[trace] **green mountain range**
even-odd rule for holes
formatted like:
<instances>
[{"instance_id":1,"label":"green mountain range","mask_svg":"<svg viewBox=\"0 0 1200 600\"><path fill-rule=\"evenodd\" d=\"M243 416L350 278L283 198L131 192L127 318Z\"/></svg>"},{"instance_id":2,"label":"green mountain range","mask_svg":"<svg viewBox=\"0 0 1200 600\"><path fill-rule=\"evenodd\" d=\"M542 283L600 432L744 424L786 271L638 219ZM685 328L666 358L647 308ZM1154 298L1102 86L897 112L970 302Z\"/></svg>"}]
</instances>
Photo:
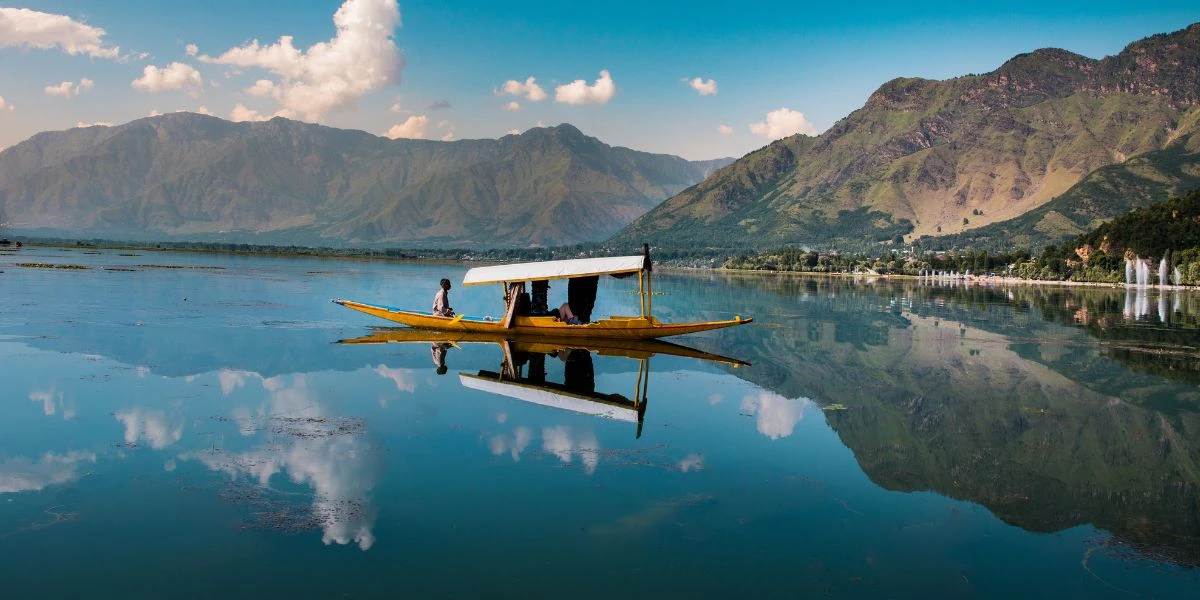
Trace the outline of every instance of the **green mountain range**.
<instances>
[{"instance_id":1,"label":"green mountain range","mask_svg":"<svg viewBox=\"0 0 1200 600\"><path fill-rule=\"evenodd\" d=\"M655 208L617 235L613 241L653 240L657 245L684 247L768 248L788 244L814 247L919 238L980 232L981 238L1009 242L1019 233L1021 242L1036 246L1083 232L1099 222L1190 188L1200 177L1196 135L1200 121L1200 23L1174 33L1153 36L1131 44L1117 55L1096 60L1059 49L1044 49L1015 57L993 72L939 81L905 77L885 83L858 109L819 136L796 135L775 142L739 160Z\"/></svg>"},{"instance_id":2,"label":"green mountain range","mask_svg":"<svg viewBox=\"0 0 1200 600\"><path fill-rule=\"evenodd\" d=\"M235 123L189 112L140 119L117 127L92 127L42 133L0 153L0 220L19 233L81 237L338 245L458 245L495 247L563 244L604 239L667 197L699 181L732 159L691 162L678 157L609 146L566 124L493 139L456 141L392 140L359 131L343 130L278 118L259 123Z\"/></svg>"}]
</instances>

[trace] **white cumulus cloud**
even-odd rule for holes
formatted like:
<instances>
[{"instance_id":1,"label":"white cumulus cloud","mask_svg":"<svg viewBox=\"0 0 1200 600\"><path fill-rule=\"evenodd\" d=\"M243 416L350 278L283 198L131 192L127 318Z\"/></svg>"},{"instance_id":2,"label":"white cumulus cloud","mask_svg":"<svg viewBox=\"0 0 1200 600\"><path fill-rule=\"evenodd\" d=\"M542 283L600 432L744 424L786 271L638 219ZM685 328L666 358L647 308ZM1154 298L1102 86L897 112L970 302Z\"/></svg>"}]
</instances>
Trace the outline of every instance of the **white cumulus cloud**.
<instances>
[{"instance_id":1,"label":"white cumulus cloud","mask_svg":"<svg viewBox=\"0 0 1200 600\"><path fill-rule=\"evenodd\" d=\"M246 68L261 68L277 76L271 95L280 105L279 116L300 116L316 122L325 114L348 106L367 93L398 83L404 64L403 58L392 37L395 30L401 23L399 7L396 0L346 0L332 16L336 31L332 39L314 44L306 50L296 48L290 35L281 36L275 44L263 45L256 40L248 44L230 49L216 57L201 55L200 61Z\"/></svg>"},{"instance_id":2,"label":"white cumulus cloud","mask_svg":"<svg viewBox=\"0 0 1200 600\"><path fill-rule=\"evenodd\" d=\"M7 103L4 98L0 95L0 111L14 111L15 107L11 103Z\"/></svg>"},{"instance_id":3,"label":"white cumulus cloud","mask_svg":"<svg viewBox=\"0 0 1200 600\"><path fill-rule=\"evenodd\" d=\"M700 77L696 77L688 81L688 85L695 90L702 96L707 96L716 95L718 92L718 83L713 79L704 80Z\"/></svg>"},{"instance_id":4,"label":"white cumulus cloud","mask_svg":"<svg viewBox=\"0 0 1200 600\"><path fill-rule=\"evenodd\" d=\"M512 111L517 111L521 110L521 106L518 102L514 101L510 101L504 106L505 110Z\"/></svg>"},{"instance_id":5,"label":"white cumulus cloud","mask_svg":"<svg viewBox=\"0 0 1200 600\"><path fill-rule=\"evenodd\" d=\"M261 97L271 96L276 88L273 81L265 79L258 79L254 85L244 91L252 96Z\"/></svg>"},{"instance_id":6,"label":"white cumulus cloud","mask_svg":"<svg viewBox=\"0 0 1200 600\"><path fill-rule=\"evenodd\" d=\"M392 126L384 135L391 139L405 138L416 139L421 139L425 137L426 129L428 125L428 117L424 115L415 115L410 117L403 123Z\"/></svg>"},{"instance_id":7,"label":"white cumulus cloud","mask_svg":"<svg viewBox=\"0 0 1200 600\"><path fill-rule=\"evenodd\" d=\"M495 95L508 95L519 96L535 102L545 100L548 96L542 87L536 83L535 77L530 76L523 83L516 80L507 80L500 89L495 91Z\"/></svg>"},{"instance_id":8,"label":"white cumulus cloud","mask_svg":"<svg viewBox=\"0 0 1200 600\"><path fill-rule=\"evenodd\" d=\"M57 85L46 86L44 90L46 94L60 96L70 98L92 89L94 85L93 79L83 78L77 84L70 81L64 81Z\"/></svg>"},{"instance_id":9,"label":"white cumulus cloud","mask_svg":"<svg viewBox=\"0 0 1200 600\"><path fill-rule=\"evenodd\" d=\"M507 135L518 135L521 133L519 129L512 129L508 130Z\"/></svg>"},{"instance_id":10,"label":"white cumulus cloud","mask_svg":"<svg viewBox=\"0 0 1200 600\"><path fill-rule=\"evenodd\" d=\"M556 87L555 94L555 101L574 105L591 104L605 104L616 94L616 88L608 70L602 70L598 79L589 87L586 81L581 79Z\"/></svg>"},{"instance_id":11,"label":"white cumulus cloud","mask_svg":"<svg viewBox=\"0 0 1200 600\"><path fill-rule=\"evenodd\" d=\"M185 48L185 52L187 56L196 56L198 52L198 48L196 44L187 44Z\"/></svg>"},{"instance_id":12,"label":"white cumulus cloud","mask_svg":"<svg viewBox=\"0 0 1200 600\"><path fill-rule=\"evenodd\" d=\"M89 122L77 121L75 125L76 128L83 128L96 126L103 127L112 127L114 124L111 122L100 121L94 122Z\"/></svg>"},{"instance_id":13,"label":"white cumulus cloud","mask_svg":"<svg viewBox=\"0 0 1200 600\"><path fill-rule=\"evenodd\" d=\"M270 117L262 115L256 111L247 107L241 103L237 103L230 113L230 120L235 122L256 121L264 121L269 119Z\"/></svg>"},{"instance_id":14,"label":"white cumulus cloud","mask_svg":"<svg viewBox=\"0 0 1200 600\"><path fill-rule=\"evenodd\" d=\"M733 128L725 124L720 124L717 129L718 133L725 135L731 135L733 132Z\"/></svg>"},{"instance_id":15,"label":"white cumulus cloud","mask_svg":"<svg viewBox=\"0 0 1200 600\"><path fill-rule=\"evenodd\" d=\"M42 49L58 48L71 55L85 54L92 57L115 59L119 57L119 47L106 47L103 41L106 31L101 28L91 26L75 21L68 16L41 12L23 8L0 8L0 48L7 47Z\"/></svg>"},{"instance_id":16,"label":"white cumulus cloud","mask_svg":"<svg viewBox=\"0 0 1200 600\"><path fill-rule=\"evenodd\" d=\"M174 62L161 69L150 64L144 68L142 77L131 82L132 87L141 91L152 92L158 92L188 88L199 88L203 86L203 79L199 72L193 67L184 63Z\"/></svg>"},{"instance_id":17,"label":"white cumulus cloud","mask_svg":"<svg viewBox=\"0 0 1200 600\"><path fill-rule=\"evenodd\" d=\"M803 113L786 108L781 108L767 113L765 122L752 123L749 127L751 132L772 139L779 139L797 134L802 134L811 136L816 135L815 126L807 119Z\"/></svg>"}]
</instances>

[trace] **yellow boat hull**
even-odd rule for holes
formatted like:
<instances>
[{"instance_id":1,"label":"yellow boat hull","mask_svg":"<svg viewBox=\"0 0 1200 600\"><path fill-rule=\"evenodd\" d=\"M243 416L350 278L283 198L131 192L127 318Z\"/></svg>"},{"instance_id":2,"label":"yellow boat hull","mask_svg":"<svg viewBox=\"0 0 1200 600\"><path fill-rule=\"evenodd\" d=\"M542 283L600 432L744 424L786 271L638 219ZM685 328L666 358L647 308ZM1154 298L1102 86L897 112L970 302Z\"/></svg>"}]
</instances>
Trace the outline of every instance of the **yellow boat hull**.
<instances>
[{"instance_id":1,"label":"yellow boat hull","mask_svg":"<svg viewBox=\"0 0 1200 600\"><path fill-rule=\"evenodd\" d=\"M750 323L754 319L738 317L732 320L675 324L663 324L653 317L626 317L616 316L582 325L569 325L548 317L515 316L512 328L506 328L501 321L472 317L443 317L425 313L405 311L391 307L361 303L337 298L334 303L380 318L417 328L444 331L502 334L514 334L524 336L546 336L558 338L597 338L648 339L706 331Z\"/></svg>"}]
</instances>

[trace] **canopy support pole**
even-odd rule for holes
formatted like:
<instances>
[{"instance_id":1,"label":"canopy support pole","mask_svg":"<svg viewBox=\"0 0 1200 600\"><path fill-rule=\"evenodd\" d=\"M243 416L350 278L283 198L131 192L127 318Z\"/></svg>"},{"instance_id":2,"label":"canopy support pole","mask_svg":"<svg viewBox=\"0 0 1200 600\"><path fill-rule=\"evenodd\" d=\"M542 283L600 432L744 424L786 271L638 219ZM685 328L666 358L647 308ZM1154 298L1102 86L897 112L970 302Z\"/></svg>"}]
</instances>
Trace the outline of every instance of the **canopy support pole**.
<instances>
[{"instance_id":1,"label":"canopy support pole","mask_svg":"<svg viewBox=\"0 0 1200 600\"><path fill-rule=\"evenodd\" d=\"M645 281L644 272L640 270L638 274L639 278L639 288L638 292L640 303L640 314L643 319L647 317L646 304Z\"/></svg>"},{"instance_id":2,"label":"canopy support pole","mask_svg":"<svg viewBox=\"0 0 1200 600\"><path fill-rule=\"evenodd\" d=\"M643 296L643 318L650 318L652 310L652 297L653 293L652 286L652 264L649 253L649 245L643 242L643 267L642 271L645 275L645 292Z\"/></svg>"}]
</instances>

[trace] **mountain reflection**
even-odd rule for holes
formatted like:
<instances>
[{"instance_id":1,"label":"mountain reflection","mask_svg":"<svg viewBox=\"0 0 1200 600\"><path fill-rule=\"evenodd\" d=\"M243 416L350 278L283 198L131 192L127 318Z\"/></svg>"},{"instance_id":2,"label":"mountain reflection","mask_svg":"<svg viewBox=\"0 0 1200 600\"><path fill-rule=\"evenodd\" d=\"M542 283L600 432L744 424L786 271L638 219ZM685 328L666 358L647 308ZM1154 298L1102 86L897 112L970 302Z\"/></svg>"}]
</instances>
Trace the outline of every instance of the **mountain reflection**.
<instances>
[{"instance_id":1,"label":"mountain reflection","mask_svg":"<svg viewBox=\"0 0 1200 600\"><path fill-rule=\"evenodd\" d=\"M898 492L926 490L984 505L1004 521L1032 531L1051 532L1089 523L1112 534L1114 542L1137 548L1156 559L1200 565L1200 407L1197 351L1199 306L1195 294L1175 298L1150 289L1146 301L1121 289L934 287L878 282L869 288L831 280L733 277L726 282L760 324L753 332L735 330L726 335L728 350L755 362L755 368L734 373L785 397L804 397L845 410L828 410L825 417L874 483ZM764 426L762 408L758 409L760 431L782 435L791 416ZM744 403L770 408L775 400Z\"/></svg>"},{"instance_id":2,"label":"mountain reflection","mask_svg":"<svg viewBox=\"0 0 1200 600\"><path fill-rule=\"evenodd\" d=\"M266 524L278 528L301 527L311 524L322 529L324 544L355 544L364 551L373 547L376 512L370 495L378 480L380 469L378 450L365 440L365 423L335 415L323 406L320 397L311 389L305 376L263 378L256 375L242 373L240 382L252 376L260 381L267 398L259 407L239 407L231 415L242 435L262 437L262 443L245 452L215 450L183 453L178 458L198 461L210 469L227 474L235 481L247 478L268 492L278 491L271 487L277 475L285 475L289 482L311 488L312 505L298 517L286 507L273 506L275 521ZM238 379L227 375L222 381Z\"/></svg>"}]
</instances>

